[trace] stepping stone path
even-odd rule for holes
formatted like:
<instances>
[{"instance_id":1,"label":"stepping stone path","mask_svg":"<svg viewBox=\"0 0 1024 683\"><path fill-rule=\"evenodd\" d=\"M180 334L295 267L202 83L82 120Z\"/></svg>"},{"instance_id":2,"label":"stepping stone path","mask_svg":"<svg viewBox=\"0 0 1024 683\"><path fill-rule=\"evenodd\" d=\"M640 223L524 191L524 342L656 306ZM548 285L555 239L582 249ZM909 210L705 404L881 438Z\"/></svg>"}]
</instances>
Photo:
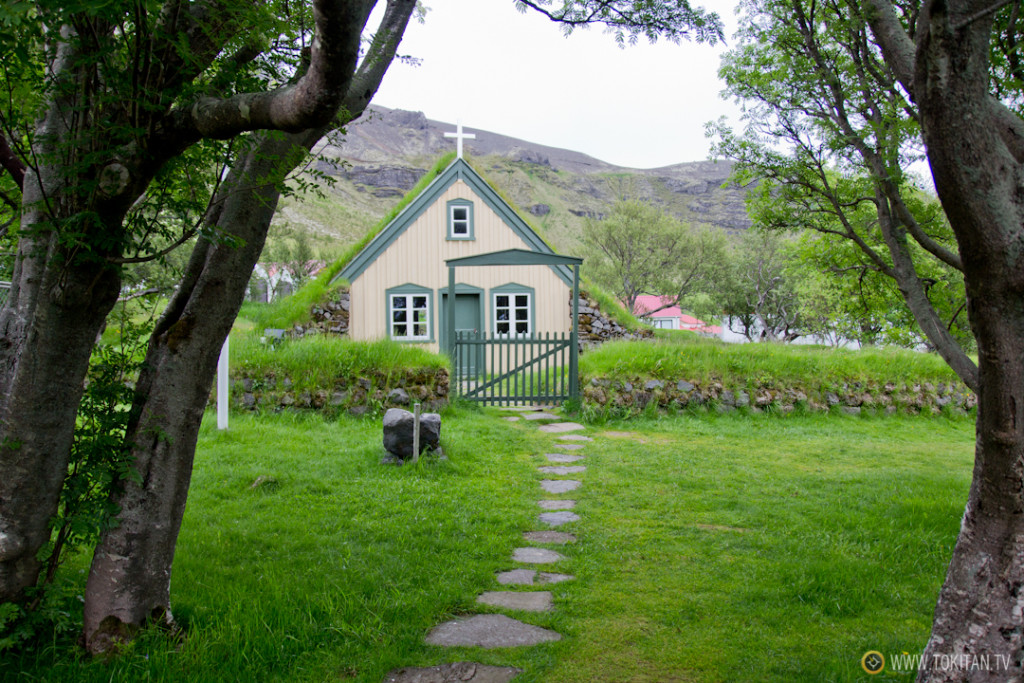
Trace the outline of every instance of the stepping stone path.
<instances>
[{"instance_id":1,"label":"stepping stone path","mask_svg":"<svg viewBox=\"0 0 1024 683\"><path fill-rule=\"evenodd\" d=\"M562 639L559 633L501 614L479 614L449 621L436 626L425 639L426 644L442 647L478 647L489 649L530 646ZM520 567L496 574L496 584L520 589L486 591L477 598L478 604L519 613L542 613L556 610L552 591L529 589L534 586L554 584L574 580L574 576L564 573L540 571L536 568ZM383 683L507 683L522 671L513 667L486 666L472 662L459 662L424 668L403 668L391 672ZM556 421L561 418L536 406L505 406L504 410L519 414L502 418L511 423L548 422L538 426L539 431L558 435L557 440L577 442L552 444L554 448L571 451L581 450L593 438L568 432L584 430L583 424ZM570 560L559 552L538 545L567 545L576 541L575 534L548 529L523 532L523 539L531 545L513 549L511 562L528 565L563 565ZM537 518L539 522L550 527L577 522L581 516L569 510L576 506L576 500L542 499L537 502L542 511ZM543 456L551 465L538 466L538 472L551 476L579 475L586 471L586 466L569 464L585 459L583 455L548 453ZM583 482L578 479L539 479L539 486L548 494L561 494L581 488Z\"/></svg>"},{"instance_id":2,"label":"stepping stone path","mask_svg":"<svg viewBox=\"0 0 1024 683\"><path fill-rule=\"evenodd\" d=\"M568 511L560 511L556 512L548 512L539 514L539 520L542 522L552 526L560 526L572 522L578 521L580 518L578 514Z\"/></svg>"},{"instance_id":3,"label":"stepping stone path","mask_svg":"<svg viewBox=\"0 0 1024 683\"><path fill-rule=\"evenodd\" d=\"M390 673L384 683L509 683L522 670L512 667L504 667L490 666L469 662L462 662L454 664L446 664L438 666L425 668L404 668Z\"/></svg>"},{"instance_id":4,"label":"stepping stone path","mask_svg":"<svg viewBox=\"0 0 1024 683\"><path fill-rule=\"evenodd\" d=\"M577 480L541 480L540 485L546 492L554 494L565 493L576 489L581 486L581 482Z\"/></svg>"},{"instance_id":5,"label":"stepping stone path","mask_svg":"<svg viewBox=\"0 0 1024 683\"><path fill-rule=\"evenodd\" d=\"M542 572L530 569L517 569L499 573L497 576L498 583L504 585L521 585L552 584L574 579L575 577L565 574Z\"/></svg>"},{"instance_id":6,"label":"stepping stone path","mask_svg":"<svg viewBox=\"0 0 1024 683\"><path fill-rule=\"evenodd\" d=\"M575 507L576 501L574 500L542 500L537 502L541 508L547 510L557 510L570 509Z\"/></svg>"},{"instance_id":7,"label":"stepping stone path","mask_svg":"<svg viewBox=\"0 0 1024 683\"><path fill-rule=\"evenodd\" d=\"M569 463L576 462L583 459L583 456L576 455L556 454L545 454L545 456L549 462L564 463Z\"/></svg>"},{"instance_id":8,"label":"stepping stone path","mask_svg":"<svg viewBox=\"0 0 1024 683\"><path fill-rule=\"evenodd\" d=\"M582 473L586 470L586 466L545 466L543 467L538 467L539 471L550 474L565 476L565 475Z\"/></svg>"}]
</instances>

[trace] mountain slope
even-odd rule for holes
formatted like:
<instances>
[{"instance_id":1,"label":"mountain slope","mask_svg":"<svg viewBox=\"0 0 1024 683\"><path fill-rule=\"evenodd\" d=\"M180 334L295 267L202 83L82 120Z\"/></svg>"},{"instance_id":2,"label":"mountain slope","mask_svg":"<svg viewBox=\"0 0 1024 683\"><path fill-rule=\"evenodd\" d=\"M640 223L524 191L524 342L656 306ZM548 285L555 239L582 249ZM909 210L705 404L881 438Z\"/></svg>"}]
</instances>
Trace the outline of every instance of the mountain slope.
<instances>
[{"instance_id":1,"label":"mountain slope","mask_svg":"<svg viewBox=\"0 0 1024 683\"><path fill-rule=\"evenodd\" d=\"M551 243L562 253L578 253L580 236L587 219L601 219L619 197L644 198L684 221L736 233L750 227L744 204L745 190L727 182L732 168L729 162L690 162L654 169L631 169L615 166L578 152L541 145L482 130L466 129L477 137L466 142L466 154L499 190L529 214ZM305 232L325 252L336 252L357 240L409 190L441 154L452 150L455 142L443 136L455 126L427 119L422 113L373 107L358 121L350 125L345 133L334 133L319 147L314 169L335 179L333 185L322 187L322 194L284 200L275 219L275 231Z\"/></svg>"}]
</instances>

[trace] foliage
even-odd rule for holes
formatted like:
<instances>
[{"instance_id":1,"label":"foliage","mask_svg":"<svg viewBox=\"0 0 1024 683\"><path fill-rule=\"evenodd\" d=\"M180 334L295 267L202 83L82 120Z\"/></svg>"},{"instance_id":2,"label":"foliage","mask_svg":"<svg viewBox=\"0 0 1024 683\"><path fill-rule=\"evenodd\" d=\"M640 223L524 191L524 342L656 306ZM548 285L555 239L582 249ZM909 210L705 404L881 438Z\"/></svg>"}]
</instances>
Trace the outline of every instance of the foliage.
<instances>
[{"instance_id":1,"label":"foliage","mask_svg":"<svg viewBox=\"0 0 1024 683\"><path fill-rule=\"evenodd\" d=\"M583 237L589 277L619 297L630 311L634 311L637 298L642 294L662 295L662 307L657 310L694 301L701 295L714 295L725 265L725 238L720 232L686 226L648 203L638 200L624 199L615 203L604 220L588 220Z\"/></svg>"},{"instance_id":2,"label":"foliage","mask_svg":"<svg viewBox=\"0 0 1024 683\"><path fill-rule=\"evenodd\" d=\"M819 243L837 250L817 262L819 272L842 279L837 290L850 298L865 292L869 298L858 303L814 301L817 322L832 320L851 333L850 309L874 312L859 338L900 339L906 344L921 336L961 373L973 381L974 368L963 352L970 344L966 316L961 315L965 298L956 243L937 203L927 197L911 169L921 158L921 135L913 103L891 79L855 2L809 3L804 0L751 0L745 3L738 44L725 58L719 74L727 82L727 92L743 103L745 130L739 134L720 124L716 152L737 161L738 180L758 184L750 204L754 224L765 229L815 232L823 236ZM911 325L905 316L883 314L877 298L895 293L898 287L903 303L891 298L887 307L910 312L916 324ZM879 286L875 274L892 279L897 286Z\"/></svg>"},{"instance_id":3,"label":"foliage","mask_svg":"<svg viewBox=\"0 0 1024 683\"><path fill-rule=\"evenodd\" d=\"M744 335L748 341L790 341L803 334L805 329L798 287L801 273L794 262L788 242L784 237L766 231L750 230L731 246L730 272L719 284L723 292L723 312L730 329Z\"/></svg>"},{"instance_id":4,"label":"foliage","mask_svg":"<svg viewBox=\"0 0 1024 683\"><path fill-rule=\"evenodd\" d=\"M517 9L524 12L530 9L537 11L563 26L567 35L576 28L593 24L603 24L621 46L627 42L632 45L642 36L654 43L661 37L676 43L685 38L693 38L698 42L707 42L711 44L723 39L721 22L717 14L698 8L693 8L687 0L675 0L656 2L645 0L566 0L560 3L553 0L516 0Z\"/></svg>"}]
</instances>

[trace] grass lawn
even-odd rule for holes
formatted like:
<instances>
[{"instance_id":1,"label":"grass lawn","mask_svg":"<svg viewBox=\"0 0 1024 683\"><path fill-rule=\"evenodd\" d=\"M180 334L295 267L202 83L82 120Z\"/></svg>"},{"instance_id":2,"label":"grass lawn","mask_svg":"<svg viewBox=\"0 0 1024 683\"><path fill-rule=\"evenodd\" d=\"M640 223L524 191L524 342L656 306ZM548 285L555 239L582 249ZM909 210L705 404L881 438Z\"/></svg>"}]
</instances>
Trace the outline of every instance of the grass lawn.
<instances>
[{"instance_id":1,"label":"grass lawn","mask_svg":"<svg viewBox=\"0 0 1024 683\"><path fill-rule=\"evenodd\" d=\"M342 418L335 423L289 415L234 416L230 432L218 433L208 418L201 435L194 482L175 564L172 605L187 634L173 647L153 633L112 664L80 661L67 638L58 638L0 662L0 676L10 680L85 681L381 681L390 668L464 660L523 667L518 681L866 681L859 662L865 650L918 652L924 646L936 597L957 531L971 471L973 424L969 419L818 416L684 416L590 426L582 488L572 494L582 519L571 527L580 540L561 550L576 581L555 585L556 612L518 617L565 634L561 642L513 651L443 650L422 644L428 629L453 615L476 612L475 596L496 587L494 572L512 568L511 552L535 524L542 475L535 470L556 440L521 422L514 425L466 408L444 418L443 441L450 460L399 467L380 466L380 421ZM84 558L62 577L69 588L82 590Z\"/></svg>"}]
</instances>

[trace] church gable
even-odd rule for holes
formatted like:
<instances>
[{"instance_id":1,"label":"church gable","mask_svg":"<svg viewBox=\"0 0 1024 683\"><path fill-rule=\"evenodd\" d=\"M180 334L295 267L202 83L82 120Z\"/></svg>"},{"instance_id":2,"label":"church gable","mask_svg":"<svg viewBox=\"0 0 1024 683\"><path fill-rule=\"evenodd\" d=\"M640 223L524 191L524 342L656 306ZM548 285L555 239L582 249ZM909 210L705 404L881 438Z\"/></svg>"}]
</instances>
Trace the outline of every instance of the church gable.
<instances>
[{"instance_id":1,"label":"church gable","mask_svg":"<svg viewBox=\"0 0 1024 683\"><path fill-rule=\"evenodd\" d=\"M505 248L521 248L542 253L555 253L487 183L462 159L457 159L433 181L361 251L340 271L336 279L345 279L353 283L388 251L394 248L412 248L420 260L435 252L444 258L453 258ZM456 249L444 248L435 250L433 241L437 239L447 242L464 242L466 247ZM553 267L554 271L567 285L571 284L571 274L566 267ZM414 240L402 238L415 225ZM512 236L496 234L505 231L510 231ZM481 231L478 225L490 229Z\"/></svg>"}]
</instances>

